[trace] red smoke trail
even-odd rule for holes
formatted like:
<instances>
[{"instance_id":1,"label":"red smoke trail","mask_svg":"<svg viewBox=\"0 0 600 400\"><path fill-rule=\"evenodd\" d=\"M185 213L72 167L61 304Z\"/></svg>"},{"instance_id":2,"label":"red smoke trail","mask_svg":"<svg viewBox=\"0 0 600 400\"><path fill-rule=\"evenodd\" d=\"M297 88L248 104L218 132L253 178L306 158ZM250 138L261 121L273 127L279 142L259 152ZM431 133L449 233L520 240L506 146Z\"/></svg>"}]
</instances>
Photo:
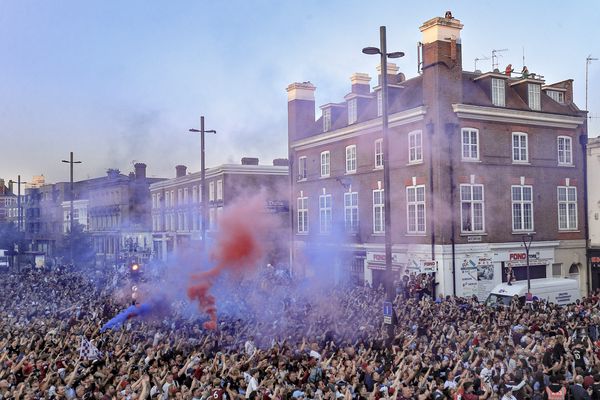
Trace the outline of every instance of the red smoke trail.
<instances>
[{"instance_id":1,"label":"red smoke trail","mask_svg":"<svg viewBox=\"0 0 600 400\"><path fill-rule=\"evenodd\" d=\"M207 271L192 275L192 283L188 288L188 297L192 300L198 300L200 309L209 316L210 320L204 323L205 329L216 329L217 323L217 310L214 296L209 293L215 278L227 271L239 274L255 268L265 255L268 248L268 235L269 231L276 228L276 219L271 215L266 213L264 196L257 196L249 201L239 201L225 208L223 213L218 222L218 232L214 248L210 256L216 263L215 267Z\"/></svg>"}]
</instances>

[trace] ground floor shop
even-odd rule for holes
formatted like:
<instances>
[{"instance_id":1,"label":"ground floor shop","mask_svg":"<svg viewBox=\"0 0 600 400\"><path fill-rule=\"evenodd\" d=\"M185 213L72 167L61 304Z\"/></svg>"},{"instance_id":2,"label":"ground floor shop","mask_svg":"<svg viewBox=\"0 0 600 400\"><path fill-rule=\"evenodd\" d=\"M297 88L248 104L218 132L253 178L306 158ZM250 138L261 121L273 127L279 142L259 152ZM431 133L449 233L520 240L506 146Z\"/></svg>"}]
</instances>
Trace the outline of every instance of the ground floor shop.
<instances>
[{"instance_id":1,"label":"ground floor shop","mask_svg":"<svg viewBox=\"0 0 600 400\"><path fill-rule=\"evenodd\" d=\"M508 242L506 243L479 243L455 245L437 245L433 248L429 245L413 245L393 246L392 257L392 280L399 281L404 274L425 274L432 275L436 282L435 289L436 295L454 295L464 297L476 296L484 300L496 285L507 281L511 275L516 280L527 280L527 253L522 242ZM338 282L346 275L357 284L367 283L375 287L385 283L385 254L383 244L362 244L343 246L332 246L324 250L325 246L318 246L316 251L301 241L294 244L293 264L295 273L305 276L334 276ZM573 240L571 241L532 241L529 251L529 275L531 279L566 277L578 280L581 294L586 295L590 284L586 266L586 257L585 240ZM596 279L600 285L600 254Z\"/></svg>"}]
</instances>

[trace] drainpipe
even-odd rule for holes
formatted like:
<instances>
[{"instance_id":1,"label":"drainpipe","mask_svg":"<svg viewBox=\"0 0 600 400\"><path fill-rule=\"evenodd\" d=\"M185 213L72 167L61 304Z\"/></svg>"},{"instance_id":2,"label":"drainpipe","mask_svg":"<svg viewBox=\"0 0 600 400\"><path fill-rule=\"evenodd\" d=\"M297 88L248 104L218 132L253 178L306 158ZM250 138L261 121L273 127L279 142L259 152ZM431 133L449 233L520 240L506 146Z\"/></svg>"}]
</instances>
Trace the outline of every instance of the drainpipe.
<instances>
[{"instance_id":1,"label":"drainpipe","mask_svg":"<svg viewBox=\"0 0 600 400\"><path fill-rule=\"evenodd\" d=\"M591 283L592 275L590 259L589 248L589 235L588 212L588 198L587 163L587 132L583 132L579 137L580 144L582 149L582 159L583 167L584 183L583 187L584 197L584 208L585 212L584 225L585 242L586 250L586 271L587 277L586 281L587 287L586 286L588 295L591 290Z\"/></svg>"},{"instance_id":2,"label":"drainpipe","mask_svg":"<svg viewBox=\"0 0 600 400\"><path fill-rule=\"evenodd\" d=\"M433 141L434 127L433 123L429 122L426 126L429 137L429 147L428 151L429 165L429 193L430 203L429 216L430 214L429 222L429 226L431 238L431 259L435 261L435 245L436 239L435 235L434 212L434 204L435 200L434 195L434 187L433 183L434 181L433 176L434 172L433 167Z\"/></svg>"},{"instance_id":3,"label":"drainpipe","mask_svg":"<svg viewBox=\"0 0 600 400\"><path fill-rule=\"evenodd\" d=\"M453 153L453 145L452 147L455 127L456 129L456 124L450 123L446 123L445 130L448 137L448 152L449 166L450 194L451 223L451 242L452 264L453 286L453 295L456 296L456 288L457 284L456 269L455 240L455 211L454 200L455 196L454 193L455 189L454 178Z\"/></svg>"}]
</instances>

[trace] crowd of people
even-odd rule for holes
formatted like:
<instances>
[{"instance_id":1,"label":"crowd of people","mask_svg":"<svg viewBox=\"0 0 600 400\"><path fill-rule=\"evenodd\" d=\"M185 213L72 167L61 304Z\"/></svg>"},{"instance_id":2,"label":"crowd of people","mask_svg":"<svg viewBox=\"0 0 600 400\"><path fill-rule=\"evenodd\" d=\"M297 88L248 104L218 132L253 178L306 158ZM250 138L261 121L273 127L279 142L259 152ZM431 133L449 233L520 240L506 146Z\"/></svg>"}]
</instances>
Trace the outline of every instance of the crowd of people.
<instances>
[{"instance_id":1,"label":"crowd of people","mask_svg":"<svg viewBox=\"0 0 600 400\"><path fill-rule=\"evenodd\" d=\"M279 277L277 285L247 280L235 282L236 290L216 291L219 309L219 323L216 331L201 328L205 317L181 298L170 298L168 311L148 319L131 318L119 329L100 332L102 325L129 304L127 276L111 270L101 274L66 269L1 275L0 285L0 399L111 399L276 400L531 399L600 399L600 317L598 292L567 308L541 302L523 307L517 300L505 308L489 308L473 299L405 295L400 289L394 303L397 323L391 331L384 325L381 310L385 295L381 289L320 285Z\"/></svg>"}]
</instances>

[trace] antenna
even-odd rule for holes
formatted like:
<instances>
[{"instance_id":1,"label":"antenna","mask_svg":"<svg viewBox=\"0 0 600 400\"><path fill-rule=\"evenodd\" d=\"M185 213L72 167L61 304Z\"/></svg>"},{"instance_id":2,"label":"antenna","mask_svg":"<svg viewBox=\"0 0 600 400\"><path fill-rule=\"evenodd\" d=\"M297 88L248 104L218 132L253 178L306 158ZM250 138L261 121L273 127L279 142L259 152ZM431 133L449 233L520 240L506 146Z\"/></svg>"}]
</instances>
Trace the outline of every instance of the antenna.
<instances>
[{"instance_id":1,"label":"antenna","mask_svg":"<svg viewBox=\"0 0 600 400\"><path fill-rule=\"evenodd\" d=\"M593 58L591 54L586 58L586 72L585 91L585 111L588 111L588 73L589 65L590 65L592 61L598 60L598 58Z\"/></svg>"},{"instance_id":2,"label":"antenna","mask_svg":"<svg viewBox=\"0 0 600 400\"><path fill-rule=\"evenodd\" d=\"M498 68L498 57L501 57L502 55L497 53L505 52L509 50L507 49L493 49L492 52L492 58L491 56L492 64L492 71Z\"/></svg>"},{"instance_id":3,"label":"antenna","mask_svg":"<svg viewBox=\"0 0 600 400\"><path fill-rule=\"evenodd\" d=\"M486 56L481 56L483 57L478 57L474 59L474 69L476 72L477 68L477 62L480 61L489 60L490 58Z\"/></svg>"},{"instance_id":4,"label":"antenna","mask_svg":"<svg viewBox=\"0 0 600 400\"><path fill-rule=\"evenodd\" d=\"M525 50L523 45L522 50L522 66L523 68L526 64L525 63Z\"/></svg>"}]
</instances>

